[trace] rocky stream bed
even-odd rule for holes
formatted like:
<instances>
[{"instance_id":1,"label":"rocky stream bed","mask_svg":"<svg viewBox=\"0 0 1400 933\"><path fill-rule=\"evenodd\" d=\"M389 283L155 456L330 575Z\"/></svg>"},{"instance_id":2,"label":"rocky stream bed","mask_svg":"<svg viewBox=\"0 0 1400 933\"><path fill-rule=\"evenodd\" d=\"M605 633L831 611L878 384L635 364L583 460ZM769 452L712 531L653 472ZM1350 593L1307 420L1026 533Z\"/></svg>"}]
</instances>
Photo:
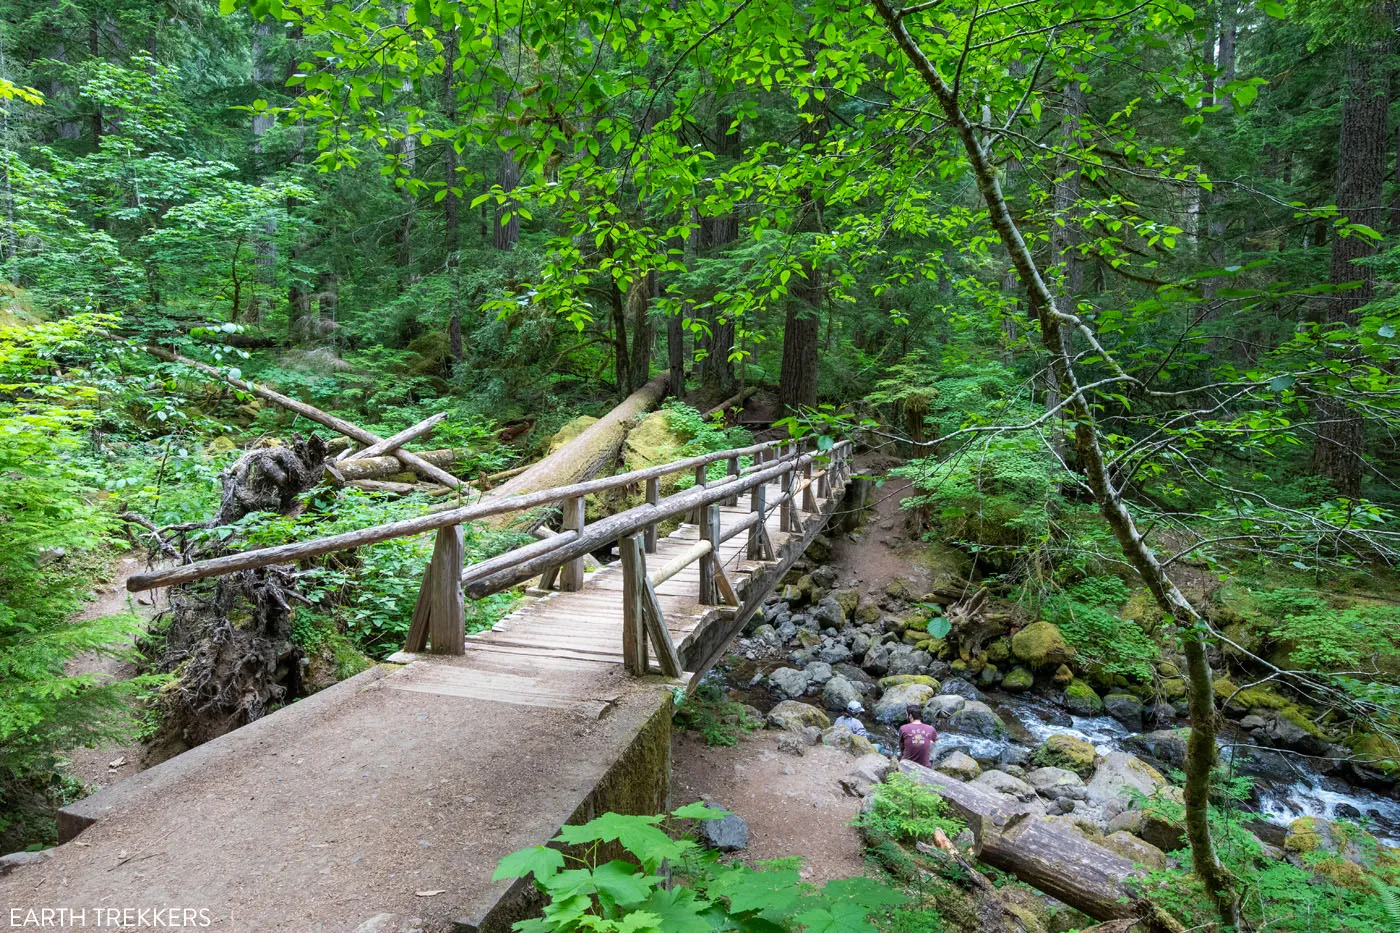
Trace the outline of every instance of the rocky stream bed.
<instances>
[{"instance_id":1,"label":"rocky stream bed","mask_svg":"<svg viewBox=\"0 0 1400 933\"><path fill-rule=\"evenodd\" d=\"M797 575L755 615L711 679L772 727L793 733L787 744L799 755L801 743L837 745L858 756L893 748L908 704L918 704L940 732L932 761L936 770L1016 797L1050 817L1063 817L1099 840L1129 838L1134 860L1151 864L1181 843L1180 826L1153 816L1152 797L1180 805L1180 793L1169 778L1184 762L1188 728L1177 666L1164 659L1152 688L1096 690L1076 667L1073 652L1049 622L1012 625L971 652L950 651L943 639L930 639L924 629L931 599L942 601L948 613L966 612L966 600L952 593L912 596L906 583L897 580L878 594L826 564ZM1354 820L1386 845L1400 846L1400 799L1393 782L1301 725L1274 693L1240 691L1222 676L1227 723L1221 734L1222 760L1233 774L1251 778L1250 796L1235 807L1250 829L1281 857L1335 842L1331 821ZM853 700L860 700L871 742L829 724ZM1251 707L1230 700L1236 692L1263 705Z\"/></svg>"}]
</instances>

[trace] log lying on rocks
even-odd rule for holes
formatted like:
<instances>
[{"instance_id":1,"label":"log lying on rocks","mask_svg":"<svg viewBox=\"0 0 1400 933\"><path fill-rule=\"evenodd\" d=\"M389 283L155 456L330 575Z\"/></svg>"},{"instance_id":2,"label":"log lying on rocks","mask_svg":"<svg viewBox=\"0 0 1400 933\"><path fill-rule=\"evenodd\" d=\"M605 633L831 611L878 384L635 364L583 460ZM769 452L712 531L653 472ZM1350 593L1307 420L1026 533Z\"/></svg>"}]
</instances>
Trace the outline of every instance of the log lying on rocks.
<instances>
[{"instance_id":1,"label":"log lying on rocks","mask_svg":"<svg viewBox=\"0 0 1400 933\"><path fill-rule=\"evenodd\" d=\"M735 407L739 407L758 390L757 386L751 385L743 388L733 396L721 402L717 405L702 412L702 417L707 418Z\"/></svg>"},{"instance_id":2,"label":"log lying on rocks","mask_svg":"<svg viewBox=\"0 0 1400 933\"><path fill-rule=\"evenodd\" d=\"M394 456L364 457L349 458L335 462L332 467L345 481L381 479L403 472L417 472ZM470 452L467 448L446 448L442 449L417 452L416 456L438 468L450 469L453 464L469 456Z\"/></svg>"},{"instance_id":3,"label":"log lying on rocks","mask_svg":"<svg viewBox=\"0 0 1400 933\"><path fill-rule=\"evenodd\" d=\"M577 483L592 478L616 462L628 432L638 417L657 406L665 396L668 376L664 374L653 379L631 394L601 419L591 425L574 439L507 482L486 494L487 499L527 493ZM515 523L516 516L501 516L490 521L497 525L509 525Z\"/></svg>"},{"instance_id":4,"label":"log lying on rocks","mask_svg":"<svg viewBox=\"0 0 1400 933\"><path fill-rule=\"evenodd\" d=\"M1144 933L1183 933L1183 927L1171 916L1136 892L1133 882L1143 876L1129 860L1069 829L1032 813L1013 798L975 786L906 761L899 766L904 773L934 789L976 834L980 859L1099 921L1136 919Z\"/></svg>"}]
</instances>

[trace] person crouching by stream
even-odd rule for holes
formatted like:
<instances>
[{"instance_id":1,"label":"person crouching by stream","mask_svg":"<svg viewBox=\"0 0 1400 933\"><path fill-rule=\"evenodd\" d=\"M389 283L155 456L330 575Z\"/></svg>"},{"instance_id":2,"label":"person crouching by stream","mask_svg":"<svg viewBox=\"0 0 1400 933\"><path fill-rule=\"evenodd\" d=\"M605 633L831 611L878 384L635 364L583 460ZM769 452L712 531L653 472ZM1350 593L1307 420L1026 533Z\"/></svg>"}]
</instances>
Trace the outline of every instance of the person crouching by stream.
<instances>
[{"instance_id":1,"label":"person crouching by stream","mask_svg":"<svg viewBox=\"0 0 1400 933\"><path fill-rule=\"evenodd\" d=\"M870 733L863 723L858 717L866 711L858 700L853 700L847 704L844 715L839 717L834 721L833 726L845 727L854 735L864 738L872 743L877 753L886 754L885 748L875 741L875 737Z\"/></svg>"},{"instance_id":2,"label":"person crouching by stream","mask_svg":"<svg viewBox=\"0 0 1400 933\"><path fill-rule=\"evenodd\" d=\"M929 767L931 753L937 738L937 732L934 727L923 723L921 706L910 704L906 709L908 722L899 728L901 760L908 760L925 767Z\"/></svg>"}]
</instances>

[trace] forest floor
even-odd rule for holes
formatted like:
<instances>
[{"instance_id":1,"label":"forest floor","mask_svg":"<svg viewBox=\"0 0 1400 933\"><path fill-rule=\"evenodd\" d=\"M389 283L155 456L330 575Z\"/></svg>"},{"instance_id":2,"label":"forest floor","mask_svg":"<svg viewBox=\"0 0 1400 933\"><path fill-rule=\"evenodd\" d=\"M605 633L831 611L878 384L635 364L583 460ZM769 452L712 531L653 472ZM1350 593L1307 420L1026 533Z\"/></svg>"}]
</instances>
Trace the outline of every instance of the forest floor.
<instances>
[{"instance_id":1,"label":"forest floor","mask_svg":"<svg viewBox=\"0 0 1400 933\"><path fill-rule=\"evenodd\" d=\"M761 732L741 738L735 747L707 746L697 733L677 730L674 734L672 765L672 805L679 806L701 799L738 814L749 825L749 845L738 857L749 863L798 855L806 857L800 873L805 881L815 884L865 874L863 846L858 832L851 824L859 812L860 800L843 793L839 781L850 774L853 758L842 750L820 745L805 748L801 758L778 750L779 732Z\"/></svg>"},{"instance_id":2,"label":"forest floor","mask_svg":"<svg viewBox=\"0 0 1400 933\"><path fill-rule=\"evenodd\" d=\"M68 753L70 775L92 790L103 789L152 766L167 756L153 759L145 742L134 740L130 742L89 748L77 748ZM147 625L157 615L169 607L167 590L161 589L135 595L127 593L125 585L127 578L147 568L144 560L140 555L128 553L117 557L110 580L94 588L96 596L75 618L80 621L128 612L136 613ZM103 681L126 680L136 675L136 664L130 659L88 652L71 659L64 669L68 676L92 675Z\"/></svg>"}]
</instances>

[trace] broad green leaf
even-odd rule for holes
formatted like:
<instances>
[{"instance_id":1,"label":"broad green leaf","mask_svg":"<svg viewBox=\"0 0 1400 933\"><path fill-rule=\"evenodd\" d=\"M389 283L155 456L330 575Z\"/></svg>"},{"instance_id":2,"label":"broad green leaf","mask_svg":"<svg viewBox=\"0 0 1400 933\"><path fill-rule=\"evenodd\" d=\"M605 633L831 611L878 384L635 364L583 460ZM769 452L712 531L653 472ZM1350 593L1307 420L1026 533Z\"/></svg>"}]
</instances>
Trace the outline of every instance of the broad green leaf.
<instances>
[{"instance_id":1,"label":"broad green leaf","mask_svg":"<svg viewBox=\"0 0 1400 933\"><path fill-rule=\"evenodd\" d=\"M517 878L533 875L537 881L543 883L547 877L561 870L565 864L563 854L558 850L545 846L534 846L508 855L499 863L492 877L492 881Z\"/></svg>"}]
</instances>

